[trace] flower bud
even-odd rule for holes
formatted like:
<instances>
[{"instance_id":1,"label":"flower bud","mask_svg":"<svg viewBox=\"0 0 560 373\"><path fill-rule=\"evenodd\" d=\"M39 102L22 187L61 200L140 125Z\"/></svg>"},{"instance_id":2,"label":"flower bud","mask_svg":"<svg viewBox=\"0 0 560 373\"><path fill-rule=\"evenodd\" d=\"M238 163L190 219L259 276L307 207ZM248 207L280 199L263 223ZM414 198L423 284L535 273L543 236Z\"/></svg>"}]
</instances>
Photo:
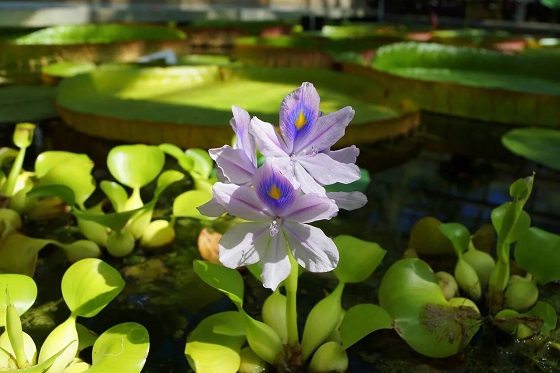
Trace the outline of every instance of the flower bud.
<instances>
[{"instance_id":1,"label":"flower bud","mask_svg":"<svg viewBox=\"0 0 560 373\"><path fill-rule=\"evenodd\" d=\"M277 291L275 291L269 296L268 296L263 305L262 310L262 318L265 323L275 330L282 342L282 344L286 344L288 339L286 312L286 297Z\"/></svg>"},{"instance_id":2,"label":"flower bud","mask_svg":"<svg viewBox=\"0 0 560 373\"><path fill-rule=\"evenodd\" d=\"M516 330L516 337L519 339L525 339L530 337L534 335L534 331L526 325L522 323L519 323Z\"/></svg>"},{"instance_id":3,"label":"flower bud","mask_svg":"<svg viewBox=\"0 0 560 373\"><path fill-rule=\"evenodd\" d=\"M449 273L444 271L440 271L435 274L439 285L442 290L445 297L448 300L456 296L458 292L458 285L454 277Z\"/></svg>"},{"instance_id":4,"label":"flower bud","mask_svg":"<svg viewBox=\"0 0 560 373\"><path fill-rule=\"evenodd\" d=\"M465 252L462 257L471 267L473 267L477 274L482 288L485 288L487 285L492 271L495 265L494 258L489 254L483 251L472 248Z\"/></svg>"},{"instance_id":5,"label":"flower bud","mask_svg":"<svg viewBox=\"0 0 560 373\"><path fill-rule=\"evenodd\" d=\"M121 231L112 231L109 235L107 240L107 244L106 248L111 255L117 257L123 257L130 254L134 250L135 244L135 240L132 234L127 231L123 230Z\"/></svg>"},{"instance_id":6,"label":"flower bud","mask_svg":"<svg viewBox=\"0 0 560 373\"><path fill-rule=\"evenodd\" d=\"M504 294L505 301L505 305L510 308L521 312L526 310L535 304L538 298L539 293L535 282L528 280L519 280L515 279L509 282Z\"/></svg>"},{"instance_id":7,"label":"flower bud","mask_svg":"<svg viewBox=\"0 0 560 373\"><path fill-rule=\"evenodd\" d=\"M473 308L476 312L480 314L480 311L477 305L470 299L462 297L453 297L448 300L449 304L454 307L461 307L459 306L469 307Z\"/></svg>"},{"instance_id":8,"label":"flower bud","mask_svg":"<svg viewBox=\"0 0 560 373\"><path fill-rule=\"evenodd\" d=\"M348 368L349 363L347 354L344 348L340 344L330 341L332 342L327 342L320 346L314 354L309 366L309 371L315 373L340 372L345 372Z\"/></svg>"},{"instance_id":9,"label":"flower bud","mask_svg":"<svg viewBox=\"0 0 560 373\"><path fill-rule=\"evenodd\" d=\"M246 334L249 345L256 355L257 355L265 361L271 364L275 364L281 356L283 348L280 338L272 328L266 324L257 320L256 320L245 314L247 322L247 332Z\"/></svg>"},{"instance_id":10,"label":"flower bud","mask_svg":"<svg viewBox=\"0 0 560 373\"><path fill-rule=\"evenodd\" d=\"M21 149L24 149L30 146L33 140L34 132L36 126L31 123L18 123L15 128L13 135L13 141L16 146Z\"/></svg>"},{"instance_id":11,"label":"flower bud","mask_svg":"<svg viewBox=\"0 0 560 373\"><path fill-rule=\"evenodd\" d=\"M480 299L482 295L482 291L480 282L477 274L473 267L469 264L463 259L459 258L456 265L454 273L458 286L465 292L467 293L470 298L476 301Z\"/></svg>"},{"instance_id":12,"label":"flower bud","mask_svg":"<svg viewBox=\"0 0 560 373\"><path fill-rule=\"evenodd\" d=\"M312 309L308 315L304 328L301 345L303 358L307 359L318 346L326 340L338 323L342 311L341 302L341 297L343 286L339 284L332 293L317 303Z\"/></svg>"},{"instance_id":13,"label":"flower bud","mask_svg":"<svg viewBox=\"0 0 560 373\"><path fill-rule=\"evenodd\" d=\"M520 314L516 311L512 309L502 309L495 315L494 319L496 320L495 324L503 331L513 334L517 330L518 322L514 321L508 321L507 319L517 318Z\"/></svg>"},{"instance_id":14,"label":"flower bud","mask_svg":"<svg viewBox=\"0 0 560 373\"><path fill-rule=\"evenodd\" d=\"M158 248L169 244L174 241L175 236L175 232L174 228L169 221L165 220L154 220L148 224L140 240L140 245L147 248Z\"/></svg>"},{"instance_id":15,"label":"flower bud","mask_svg":"<svg viewBox=\"0 0 560 373\"><path fill-rule=\"evenodd\" d=\"M257 355L254 352L250 347L246 347L241 350L240 355L241 361L238 373L258 373L265 372L267 367L267 363Z\"/></svg>"}]
</instances>

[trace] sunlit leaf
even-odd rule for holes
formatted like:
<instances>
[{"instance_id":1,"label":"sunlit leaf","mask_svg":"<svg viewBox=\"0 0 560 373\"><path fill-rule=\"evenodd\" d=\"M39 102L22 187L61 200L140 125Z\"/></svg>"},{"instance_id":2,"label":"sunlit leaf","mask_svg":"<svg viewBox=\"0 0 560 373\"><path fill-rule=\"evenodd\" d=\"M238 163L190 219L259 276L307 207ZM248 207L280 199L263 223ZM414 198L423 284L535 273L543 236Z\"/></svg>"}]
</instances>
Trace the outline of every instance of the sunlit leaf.
<instances>
[{"instance_id":1,"label":"sunlit leaf","mask_svg":"<svg viewBox=\"0 0 560 373\"><path fill-rule=\"evenodd\" d=\"M19 233L15 233L8 236L2 244L2 248L0 251L0 269L6 272L24 274L24 275L33 276L38 258L39 251L51 242L47 240L29 237Z\"/></svg>"},{"instance_id":2,"label":"sunlit leaf","mask_svg":"<svg viewBox=\"0 0 560 373\"><path fill-rule=\"evenodd\" d=\"M53 197L57 197L70 206L75 206L76 202L74 191L69 187L65 185L43 185L39 186L35 186L32 190L28 192L27 196L31 198Z\"/></svg>"},{"instance_id":3,"label":"sunlit leaf","mask_svg":"<svg viewBox=\"0 0 560 373\"><path fill-rule=\"evenodd\" d=\"M37 295L37 287L33 279L29 276L18 274L0 274L0 326L4 326L6 318L7 292L9 292L9 298L16 309L18 314L21 315L27 311L32 306L36 299Z\"/></svg>"},{"instance_id":4,"label":"sunlit leaf","mask_svg":"<svg viewBox=\"0 0 560 373\"><path fill-rule=\"evenodd\" d=\"M99 259L93 258L89 258L78 261L68 268L63 277L61 286L64 299L73 314L84 317L91 317L96 315L100 311L119 294L124 287L125 283L118 270Z\"/></svg>"},{"instance_id":5,"label":"sunlit leaf","mask_svg":"<svg viewBox=\"0 0 560 373\"><path fill-rule=\"evenodd\" d=\"M229 372L234 373L238 371L240 363L240 350L246 339L245 334L246 325L244 316L240 312L227 311L210 316L201 321L187 338L185 353L190 366L198 373Z\"/></svg>"},{"instance_id":6,"label":"sunlit leaf","mask_svg":"<svg viewBox=\"0 0 560 373\"><path fill-rule=\"evenodd\" d=\"M47 337L41 347L38 359L39 364L44 363L52 358L52 357L57 356L51 366L52 371L60 372L66 368L74 358L78 350L78 336L75 325L76 321L75 317L71 315L67 320L57 326Z\"/></svg>"},{"instance_id":7,"label":"sunlit leaf","mask_svg":"<svg viewBox=\"0 0 560 373\"><path fill-rule=\"evenodd\" d=\"M193 165L191 170L189 170L194 176L205 179L209 178L214 166L213 161L210 157L207 150L200 149L196 148L190 148L185 151L185 155L191 159Z\"/></svg>"},{"instance_id":8,"label":"sunlit leaf","mask_svg":"<svg viewBox=\"0 0 560 373\"><path fill-rule=\"evenodd\" d=\"M382 329L392 329L392 318L384 309L377 305L371 304L358 304L347 310L341 323L340 327L340 334L342 345L345 349L347 349L367 335L375 331Z\"/></svg>"},{"instance_id":9,"label":"sunlit leaf","mask_svg":"<svg viewBox=\"0 0 560 373\"><path fill-rule=\"evenodd\" d=\"M198 207L207 202L212 198L212 194L205 191L199 190L192 190L183 193L176 197L173 202L173 215L177 217L187 217L205 220L209 218L200 213L197 208Z\"/></svg>"},{"instance_id":10,"label":"sunlit leaf","mask_svg":"<svg viewBox=\"0 0 560 373\"><path fill-rule=\"evenodd\" d=\"M140 188L146 185L155 179L163 169L165 158L163 151L156 146L140 144L132 145L120 145L112 148L107 157L107 166L112 175L118 182L131 188Z\"/></svg>"},{"instance_id":11,"label":"sunlit leaf","mask_svg":"<svg viewBox=\"0 0 560 373\"><path fill-rule=\"evenodd\" d=\"M98 337L93 346L92 355L92 367L88 372L94 373L95 372L102 373L110 371L116 371L124 373L140 373L145 363L150 346L149 335L145 327L137 323L131 322L126 322L114 326L107 330Z\"/></svg>"},{"instance_id":12,"label":"sunlit leaf","mask_svg":"<svg viewBox=\"0 0 560 373\"><path fill-rule=\"evenodd\" d=\"M352 236L342 235L337 237L333 240L336 245L339 252L339 261L338 265L333 272L340 281L347 283L357 283L365 280L370 276L380 263L386 253L377 243L369 242L358 239Z\"/></svg>"},{"instance_id":13,"label":"sunlit leaf","mask_svg":"<svg viewBox=\"0 0 560 373\"><path fill-rule=\"evenodd\" d=\"M196 274L205 282L216 289L221 291L225 294L234 302L237 307L241 309L243 304L244 286L242 277L237 270L232 269L216 264L199 260L195 260L193 263L193 268Z\"/></svg>"},{"instance_id":14,"label":"sunlit leaf","mask_svg":"<svg viewBox=\"0 0 560 373\"><path fill-rule=\"evenodd\" d=\"M526 271L532 274L537 281L542 284L560 280L560 236L546 231L536 227L531 227L519 238L514 251L515 262Z\"/></svg>"}]
</instances>

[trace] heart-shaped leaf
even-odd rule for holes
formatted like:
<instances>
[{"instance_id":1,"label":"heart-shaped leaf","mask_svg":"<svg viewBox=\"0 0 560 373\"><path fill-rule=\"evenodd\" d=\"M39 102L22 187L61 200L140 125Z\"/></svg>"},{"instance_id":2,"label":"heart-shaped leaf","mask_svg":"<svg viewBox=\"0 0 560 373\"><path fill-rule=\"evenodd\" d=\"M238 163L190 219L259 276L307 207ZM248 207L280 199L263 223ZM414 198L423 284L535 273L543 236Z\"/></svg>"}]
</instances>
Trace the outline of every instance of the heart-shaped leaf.
<instances>
[{"instance_id":1,"label":"heart-shaped leaf","mask_svg":"<svg viewBox=\"0 0 560 373\"><path fill-rule=\"evenodd\" d=\"M240 274L237 270L232 269L216 264L199 260L195 260L193 263L193 268L195 272L204 282L227 295L239 309L242 309L243 302L244 288L243 280Z\"/></svg>"},{"instance_id":2,"label":"heart-shaped leaf","mask_svg":"<svg viewBox=\"0 0 560 373\"><path fill-rule=\"evenodd\" d=\"M7 293L8 294L11 302L14 306L18 314L21 315L27 311L32 306L36 299L37 295L37 287L33 279L27 275L6 273L7 274L0 274L0 327L5 325L6 315L6 307L8 303Z\"/></svg>"},{"instance_id":3,"label":"heart-shaped leaf","mask_svg":"<svg viewBox=\"0 0 560 373\"><path fill-rule=\"evenodd\" d=\"M463 225L459 223L451 222L453 223L445 223L440 225L439 228L440 232L448 238L451 242L458 257L460 257L467 250L470 240L470 233L467 228Z\"/></svg>"},{"instance_id":4,"label":"heart-shaped leaf","mask_svg":"<svg viewBox=\"0 0 560 373\"><path fill-rule=\"evenodd\" d=\"M174 199L173 204L173 215L176 217L188 217L198 219L208 220L209 218L198 211L197 207L207 202L212 198L212 194L205 191L199 190L191 190L181 194Z\"/></svg>"},{"instance_id":5,"label":"heart-shaped leaf","mask_svg":"<svg viewBox=\"0 0 560 373\"><path fill-rule=\"evenodd\" d=\"M150 345L148 332L144 326L134 322L126 322L114 326L107 330L98 337L93 346L92 355L92 367L87 371L93 373L99 373L113 371L117 371L123 373L140 373L145 363L148 353Z\"/></svg>"},{"instance_id":6,"label":"heart-shaped leaf","mask_svg":"<svg viewBox=\"0 0 560 373\"><path fill-rule=\"evenodd\" d=\"M339 252L339 261L338 265L333 272L340 281L346 283L357 283L365 280L370 276L380 263L386 253L387 252L376 243L364 241L348 235L342 235L337 237L333 240L337 247Z\"/></svg>"},{"instance_id":7,"label":"heart-shaped leaf","mask_svg":"<svg viewBox=\"0 0 560 373\"><path fill-rule=\"evenodd\" d=\"M517 221L513 227L507 239L507 243L513 243L517 241L524 235L529 228L531 224L531 219L529 214L525 211L521 210ZM502 227L503 221L508 209L511 205L511 202L507 202L493 209L491 213L491 220L493 225L496 232L500 232Z\"/></svg>"},{"instance_id":8,"label":"heart-shaped leaf","mask_svg":"<svg viewBox=\"0 0 560 373\"><path fill-rule=\"evenodd\" d=\"M342 345L344 349L347 349L367 335L375 331L382 329L392 329L392 318L384 309L377 305L373 304L358 304L347 310L339 328Z\"/></svg>"},{"instance_id":9,"label":"heart-shaped leaf","mask_svg":"<svg viewBox=\"0 0 560 373\"><path fill-rule=\"evenodd\" d=\"M185 354L192 369L200 373L209 373L213 372L234 373L238 371L241 362L239 354L242 346L246 340L245 333L246 327L245 318L242 313L235 311L228 311L212 315L202 320L188 337L185 349Z\"/></svg>"},{"instance_id":10,"label":"heart-shaped leaf","mask_svg":"<svg viewBox=\"0 0 560 373\"><path fill-rule=\"evenodd\" d=\"M118 270L101 260L96 258L88 258L79 261L70 266L63 276L61 285L63 298L73 314L78 316L87 317L95 316L99 312L121 292L124 287L125 283Z\"/></svg>"},{"instance_id":11,"label":"heart-shaped leaf","mask_svg":"<svg viewBox=\"0 0 560 373\"><path fill-rule=\"evenodd\" d=\"M526 232L518 241L515 247L514 255L516 263L527 272L531 273L538 282L542 284L560 280L560 236L535 227L531 227Z\"/></svg>"},{"instance_id":12,"label":"heart-shaped leaf","mask_svg":"<svg viewBox=\"0 0 560 373\"><path fill-rule=\"evenodd\" d=\"M120 183L134 189L140 188L146 185L152 181L159 175L163 168L165 160L165 156L162 150L156 146L141 144L136 144L132 145L120 145L111 149L107 158L107 166L113 177Z\"/></svg>"}]
</instances>

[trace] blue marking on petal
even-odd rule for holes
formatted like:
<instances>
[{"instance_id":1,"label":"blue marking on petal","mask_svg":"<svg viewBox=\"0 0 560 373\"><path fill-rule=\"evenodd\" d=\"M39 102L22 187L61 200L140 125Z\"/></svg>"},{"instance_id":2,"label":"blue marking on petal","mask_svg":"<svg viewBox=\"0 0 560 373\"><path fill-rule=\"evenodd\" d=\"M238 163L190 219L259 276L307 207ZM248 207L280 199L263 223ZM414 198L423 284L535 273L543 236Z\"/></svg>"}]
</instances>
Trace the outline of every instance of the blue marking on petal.
<instances>
[{"instance_id":1,"label":"blue marking on petal","mask_svg":"<svg viewBox=\"0 0 560 373\"><path fill-rule=\"evenodd\" d=\"M293 185L286 178L273 168L265 164L261 174L262 176L254 185L257 194L260 200L275 213L279 213L292 204L296 196Z\"/></svg>"}]
</instances>

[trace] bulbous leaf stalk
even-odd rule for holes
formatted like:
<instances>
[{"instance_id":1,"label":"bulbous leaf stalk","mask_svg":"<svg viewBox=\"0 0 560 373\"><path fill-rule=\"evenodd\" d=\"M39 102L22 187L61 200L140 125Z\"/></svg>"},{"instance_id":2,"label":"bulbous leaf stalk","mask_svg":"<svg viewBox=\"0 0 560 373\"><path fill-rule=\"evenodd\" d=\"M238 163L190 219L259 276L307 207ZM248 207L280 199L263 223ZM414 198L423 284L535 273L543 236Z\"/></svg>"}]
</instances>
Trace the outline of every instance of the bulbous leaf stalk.
<instances>
[{"instance_id":1,"label":"bulbous leaf stalk","mask_svg":"<svg viewBox=\"0 0 560 373\"><path fill-rule=\"evenodd\" d=\"M7 179L3 187L3 193L6 195L11 197L16 192L15 187L18 176L21 173L25 156L26 150L32 143L35 127L35 125L30 123L20 123L16 125L13 137L14 144L20 149L15 159Z\"/></svg>"}]
</instances>

